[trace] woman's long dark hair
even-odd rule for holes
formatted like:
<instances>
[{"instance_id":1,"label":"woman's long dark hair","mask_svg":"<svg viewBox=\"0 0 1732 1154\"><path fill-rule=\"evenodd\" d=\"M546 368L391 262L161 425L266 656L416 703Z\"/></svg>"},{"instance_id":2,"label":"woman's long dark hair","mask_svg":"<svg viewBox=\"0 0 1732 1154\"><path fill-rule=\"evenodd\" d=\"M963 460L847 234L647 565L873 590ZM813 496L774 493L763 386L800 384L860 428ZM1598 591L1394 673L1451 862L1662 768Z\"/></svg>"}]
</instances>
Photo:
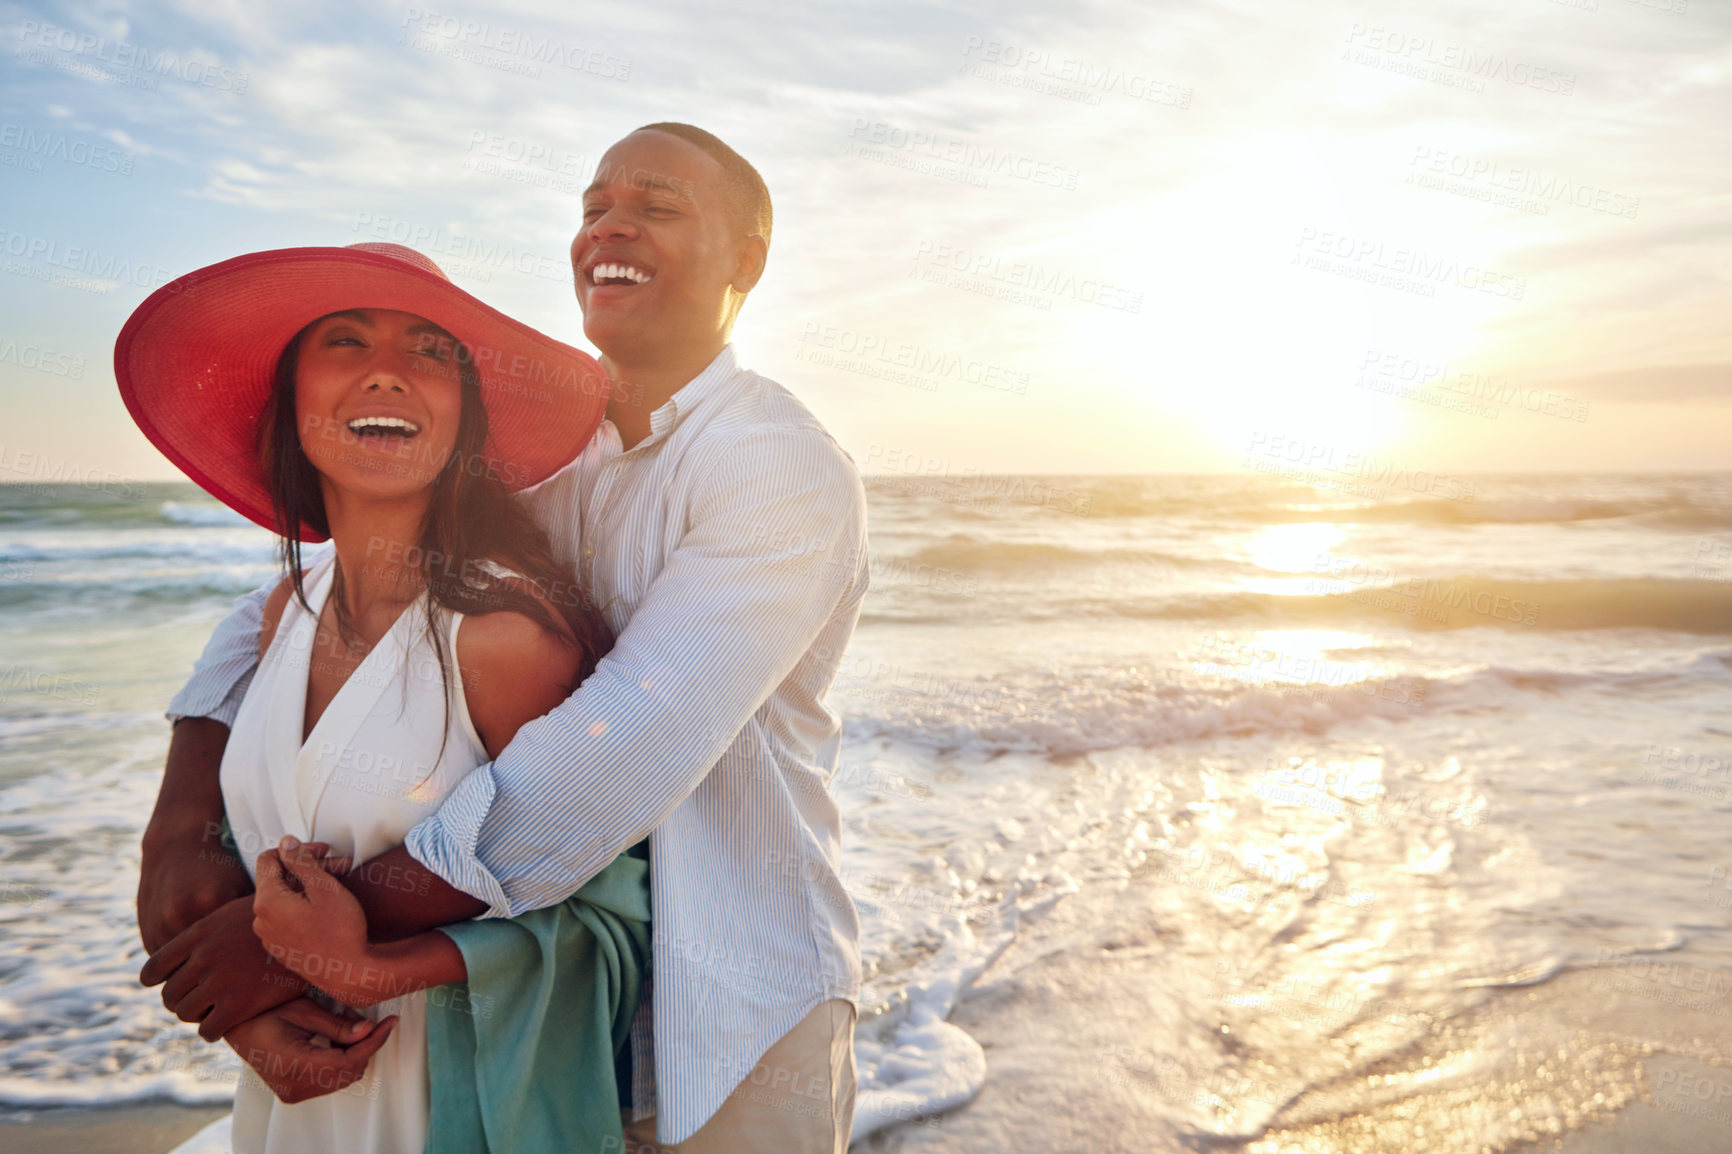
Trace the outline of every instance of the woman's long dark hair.
<instances>
[{"instance_id":1,"label":"woman's long dark hair","mask_svg":"<svg viewBox=\"0 0 1732 1154\"><path fill-rule=\"evenodd\" d=\"M473 615L509 610L523 614L581 652L578 680L586 679L613 641L611 629L591 599L555 557L548 537L487 466L483 452L489 429L478 373L468 349L458 343L454 350L461 392L459 426L453 452L435 479L419 538L419 571L428 593L426 622L435 650L448 706L451 698L452 661L439 620L439 609ZM300 534L304 529L329 537L329 525L318 471L302 446L296 408L296 381L300 344L317 319L290 340L276 363L272 401L258 432L281 539L280 556L298 602L311 614L302 579ZM345 611L340 563L332 590L338 636L347 641L355 633ZM492 572L488 562L522 576ZM339 439L347 429L332 430Z\"/></svg>"}]
</instances>

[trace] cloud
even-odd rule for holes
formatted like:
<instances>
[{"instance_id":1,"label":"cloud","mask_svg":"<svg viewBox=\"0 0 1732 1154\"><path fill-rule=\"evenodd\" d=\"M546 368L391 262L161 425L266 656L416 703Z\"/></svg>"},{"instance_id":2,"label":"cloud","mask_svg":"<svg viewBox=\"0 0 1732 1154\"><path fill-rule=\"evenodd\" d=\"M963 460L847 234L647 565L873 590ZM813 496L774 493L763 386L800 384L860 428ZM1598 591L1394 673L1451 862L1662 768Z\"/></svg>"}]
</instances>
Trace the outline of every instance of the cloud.
<instances>
[{"instance_id":1,"label":"cloud","mask_svg":"<svg viewBox=\"0 0 1732 1154\"><path fill-rule=\"evenodd\" d=\"M1546 388L1591 399L1677 403L1704 401L1732 403L1732 363L1662 365L1581 376L1552 379L1542 383Z\"/></svg>"},{"instance_id":2,"label":"cloud","mask_svg":"<svg viewBox=\"0 0 1732 1154\"><path fill-rule=\"evenodd\" d=\"M21 60L0 79L0 98L36 122L106 136L140 157L125 189L66 172L31 173L10 216L16 230L186 269L249 248L362 240L381 222L452 250L433 254L492 303L579 340L561 263L592 163L622 133L651 120L687 120L717 131L763 170L776 201L778 232L769 272L742 318L743 351L795 380L858 443L917 428L990 464L1007 444L1083 444L1137 412L1109 459L1088 451L1035 467L1133 469L1193 452L1195 435L1169 433L1190 398L1249 386L1285 397L1323 388L1368 345L1415 350L1520 376L1584 382L1578 395L1663 398L1680 411L1717 400L1732 353L1723 270L1732 258L1732 156L1714 147L1732 80L1732 7L1696 3L1685 16L1609 0L1593 11L1538 0L1420 0L1397 11L1344 0L1285 6L1269 0L1088 0L1059 10L1027 0L873 5L661 2L576 10L566 1L257 5L232 0L40 3L32 19L210 60L248 76L244 93L164 77L153 91L67 70L75 59ZM1029 373L1026 399L957 389L901 394L793 358L807 325L834 326ZM1308 226L1522 278L1527 295L1512 301L1446 284L1433 297L1290 267L1295 239ZM1495 78L1476 91L1352 59L1353 28L1381 23L1400 33L1573 74L1569 96ZM1626 217L1563 200L1515 208L1494 197L1513 169L1613 193L1640 206ZM1497 177L1418 187L1418 148L1499 165ZM1111 312L1073 289L1104 284L1140 294L1141 311ZM45 300L24 277L0 277L0 312ZM489 264L485 251L533 253L538 276ZM1037 169L1074 175L1074 189L1031 178Z\"/></svg>"}]
</instances>

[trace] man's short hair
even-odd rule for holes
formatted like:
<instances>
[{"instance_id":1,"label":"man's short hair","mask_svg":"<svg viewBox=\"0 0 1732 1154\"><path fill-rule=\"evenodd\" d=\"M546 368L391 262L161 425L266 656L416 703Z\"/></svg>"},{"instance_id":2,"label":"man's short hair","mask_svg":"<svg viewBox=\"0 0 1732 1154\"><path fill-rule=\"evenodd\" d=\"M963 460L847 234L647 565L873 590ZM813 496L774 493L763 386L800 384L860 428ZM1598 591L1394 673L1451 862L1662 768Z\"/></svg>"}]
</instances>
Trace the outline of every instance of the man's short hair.
<instances>
[{"instance_id":1,"label":"man's short hair","mask_svg":"<svg viewBox=\"0 0 1732 1154\"><path fill-rule=\"evenodd\" d=\"M695 145L720 164L725 174L727 194L734 205L736 219L745 235L760 235L769 244L772 227L772 206L768 188L758 171L738 153L712 133L692 125L675 122L659 122L642 126L635 131L655 131L674 136Z\"/></svg>"}]
</instances>

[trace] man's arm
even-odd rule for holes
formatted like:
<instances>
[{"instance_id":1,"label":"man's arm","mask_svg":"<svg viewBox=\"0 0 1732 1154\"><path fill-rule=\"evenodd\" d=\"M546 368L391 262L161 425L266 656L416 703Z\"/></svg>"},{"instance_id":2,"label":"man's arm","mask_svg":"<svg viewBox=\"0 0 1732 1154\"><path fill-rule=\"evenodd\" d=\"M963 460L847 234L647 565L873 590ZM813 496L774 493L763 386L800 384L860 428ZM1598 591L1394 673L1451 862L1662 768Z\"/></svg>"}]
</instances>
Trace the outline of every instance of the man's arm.
<instances>
[{"instance_id":1,"label":"man's arm","mask_svg":"<svg viewBox=\"0 0 1732 1154\"><path fill-rule=\"evenodd\" d=\"M805 430L777 429L751 435L731 449L693 495L691 528L647 592L617 643L575 694L546 717L525 725L498 759L466 776L438 812L411 830L405 846L416 859L463 891L486 900L489 915L510 916L561 901L661 822L694 790L756 711L803 657L843 600L861 595L866 541L864 493L852 462L826 437Z\"/></svg>"},{"instance_id":2,"label":"man's arm","mask_svg":"<svg viewBox=\"0 0 1732 1154\"><path fill-rule=\"evenodd\" d=\"M222 801L216 773L203 771L206 764L219 764L228 734L227 726L213 720L196 717L183 719L175 724L158 801L142 840L142 861L137 898L138 925L146 951L154 953L180 932L210 912L253 890L243 865L229 853L221 840Z\"/></svg>"},{"instance_id":3,"label":"man's arm","mask_svg":"<svg viewBox=\"0 0 1732 1154\"><path fill-rule=\"evenodd\" d=\"M207 643L191 678L170 703L169 716L175 723L160 793L142 840L141 878L137 897L138 924L146 951L153 952L205 914L252 890L245 871L223 848L219 834L224 813L218 775L228 733L257 663L258 642L264 605L276 580L239 599Z\"/></svg>"}]
</instances>

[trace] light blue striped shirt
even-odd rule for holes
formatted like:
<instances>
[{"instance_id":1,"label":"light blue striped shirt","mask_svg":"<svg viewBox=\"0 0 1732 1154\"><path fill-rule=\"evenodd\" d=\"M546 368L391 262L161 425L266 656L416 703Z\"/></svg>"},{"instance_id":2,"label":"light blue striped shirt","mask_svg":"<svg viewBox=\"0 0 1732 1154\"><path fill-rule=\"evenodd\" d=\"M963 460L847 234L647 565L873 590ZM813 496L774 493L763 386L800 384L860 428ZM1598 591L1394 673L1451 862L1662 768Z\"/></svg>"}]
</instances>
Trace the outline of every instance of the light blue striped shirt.
<instances>
[{"instance_id":1,"label":"light blue striped shirt","mask_svg":"<svg viewBox=\"0 0 1732 1154\"><path fill-rule=\"evenodd\" d=\"M522 495L614 627L617 644L575 694L550 714L523 727L497 761L476 769L406 841L411 854L453 885L489 903L488 916L509 916L559 902L646 834L652 839L653 991L633 1030L636 1117L657 1113L660 1142L682 1142L709 1119L770 1045L825 999L858 1000L861 979L858 916L840 880L840 813L827 787L839 755L840 719L824 703L869 585L864 491L854 464L805 407L779 384L737 367L731 345L651 416L652 435L627 452L609 421L575 463ZM243 599L217 630L169 714L231 721L252 674L265 587Z\"/></svg>"}]
</instances>

